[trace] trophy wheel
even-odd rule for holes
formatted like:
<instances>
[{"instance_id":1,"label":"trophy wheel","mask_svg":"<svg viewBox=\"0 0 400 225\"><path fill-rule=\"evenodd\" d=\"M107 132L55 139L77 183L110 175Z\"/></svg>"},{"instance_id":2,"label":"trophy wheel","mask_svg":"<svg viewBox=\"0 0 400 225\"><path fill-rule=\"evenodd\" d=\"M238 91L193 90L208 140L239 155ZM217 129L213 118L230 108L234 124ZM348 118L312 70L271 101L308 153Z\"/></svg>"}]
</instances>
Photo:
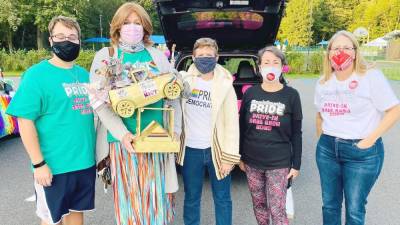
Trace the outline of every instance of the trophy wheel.
<instances>
[{"instance_id":1,"label":"trophy wheel","mask_svg":"<svg viewBox=\"0 0 400 225\"><path fill-rule=\"evenodd\" d=\"M164 88L164 92L165 96L169 99L175 99L179 97L181 92L181 88L180 85L176 82L169 82L171 83L167 83Z\"/></svg>"},{"instance_id":2,"label":"trophy wheel","mask_svg":"<svg viewBox=\"0 0 400 225\"><path fill-rule=\"evenodd\" d=\"M116 108L116 112L117 110L118 115L124 118L126 118L131 117L134 113L135 107L133 102L129 100L122 100L117 104Z\"/></svg>"}]
</instances>

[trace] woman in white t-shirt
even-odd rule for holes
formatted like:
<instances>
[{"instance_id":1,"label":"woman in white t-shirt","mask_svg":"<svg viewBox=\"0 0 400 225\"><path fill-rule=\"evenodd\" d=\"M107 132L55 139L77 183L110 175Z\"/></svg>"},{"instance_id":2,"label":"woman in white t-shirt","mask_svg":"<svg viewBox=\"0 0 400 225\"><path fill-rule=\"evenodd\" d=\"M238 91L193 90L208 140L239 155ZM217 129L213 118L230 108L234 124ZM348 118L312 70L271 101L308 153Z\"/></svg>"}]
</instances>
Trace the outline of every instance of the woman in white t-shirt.
<instances>
[{"instance_id":1,"label":"woman in white t-shirt","mask_svg":"<svg viewBox=\"0 0 400 225\"><path fill-rule=\"evenodd\" d=\"M230 190L231 180L230 172L240 160L239 149L239 125L237 101L236 95L232 85L233 79L230 72L217 63L218 57L218 46L214 39L206 38L200 38L195 42L193 50L193 58L194 62L187 71L181 71L186 86L181 102L183 117L182 122L183 126L181 148L177 158L179 163L182 167L185 195L183 216L185 225L195 225L200 224L200 205L204 175L207 170L211 183L214 202L216 225L232 225L232 203Z\"/></svg>"},{"instance_id":2,"label":"woman in white t-shirt","mask_svg":"<svg viewBox=\"0 0 400 225\"><path fill-rule=\"evenodd\" d=\"M384 156L384 150L381 136L400 118L400 107L399 102L382 72L369 66L360 54L358 43L352 33L345 31L338 31L329 42L324 64L324 74L316 85L315 104L318 110L317 117L317 133L320 138L317 146L316 159L321 181L323 205L323 225L341 225L341 209L344 194L346 212L346 224L357 225L365 225L365 207L368 195L379 175L382 168Z\"/></svg>"}]
</instances>

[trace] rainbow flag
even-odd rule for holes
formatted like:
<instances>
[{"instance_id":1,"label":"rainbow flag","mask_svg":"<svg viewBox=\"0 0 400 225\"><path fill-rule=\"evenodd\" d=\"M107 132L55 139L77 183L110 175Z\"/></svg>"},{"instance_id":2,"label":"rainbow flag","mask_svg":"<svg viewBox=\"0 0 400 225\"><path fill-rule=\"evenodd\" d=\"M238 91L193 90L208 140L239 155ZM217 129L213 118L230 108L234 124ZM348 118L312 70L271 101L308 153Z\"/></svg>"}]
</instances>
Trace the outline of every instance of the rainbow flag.
<instances>
[{"instance_id":1,"label":"rainbow flag","mask_svg":"<svg viewBox=\"0 0 400 225\"><path fill-rule=\"evenodd\" d=\"M13 134L17 134L19 131L18 132L18 127L17 118L7 115L5 112L11 100L11 97L7 95L0 95L0 137L3 137L7 135Z\"/></svg>"},{"instance_id":2,"label":"rainbow flag","mask_svg":"<svg viewBox=\"0 0 400 225\"><path fill-rule=\"evenodd\" d=\"M191 93L192 97L197 98L199 94L200 90L198 89L193 89L192 91L192 95Z\"/></svg>"},{"instance_id":3,"label":"rainbow flag","mask_svg":"<svg viewBox=\"0 0 400 225\"><path fill-rule=\"evenodd\" d=\"M157 66L154 61L152 61L148 63L149 68L150 72L151 72L156 75L160 73L160 72L157 67Z\"/></svg>"}]
</instances>

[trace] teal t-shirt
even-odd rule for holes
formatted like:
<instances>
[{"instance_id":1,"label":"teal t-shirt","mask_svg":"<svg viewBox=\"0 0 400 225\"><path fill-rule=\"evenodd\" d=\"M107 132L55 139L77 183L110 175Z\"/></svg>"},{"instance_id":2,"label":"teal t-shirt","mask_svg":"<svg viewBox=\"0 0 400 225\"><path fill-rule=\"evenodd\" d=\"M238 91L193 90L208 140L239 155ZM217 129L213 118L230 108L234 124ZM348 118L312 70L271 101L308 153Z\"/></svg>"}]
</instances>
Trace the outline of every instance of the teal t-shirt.
<instances>
[{"instance_id":1,"label":"teal t-shirt","mask_svg":"<svg viewBox=\"0 0 400 225\"><path fill-rule=\"evenodd\" d=\"M6 113L14 116L32 120L36 127L41 151L46 162L50 168L53 174L60 174L89 168L95 164L95 138L94 119L92 110L84 84L89 82L89 75L86 70L78 66L74 66L70 69L65 69L54 66L48 60L44 60L28 69L23 75L20 85L15 95L7 108Z\"/></svg>"},{"instance_id":2,"label":"teal t-shirt","mask_svg":"<svg viewBox=\"0 0 400 225\"><path fill-rule=\"evenodd\" d=\"M139 52L133 53L129 53L123 52L123 65L128 63L134 66L140 67L145 66L154 74L158 74L160 73L153 60L151 56L147 50L144 50ZM141 129L143 130L149 124L154 120L162 125L163 123L163 115L162 111L146 110L141 115ZM137 112L136 110L134 114L131 118L122 118L123 122L129 131L134 134L136 133L136 126L137 122L136 118ZM157 102L145 107L163 108L163 99ZM108 135L108 142L117 142L118 140L113 137L109 132ZM122 58L121 57L122 52L118 49L118 57Z\"/></svg>"}]
</instances>

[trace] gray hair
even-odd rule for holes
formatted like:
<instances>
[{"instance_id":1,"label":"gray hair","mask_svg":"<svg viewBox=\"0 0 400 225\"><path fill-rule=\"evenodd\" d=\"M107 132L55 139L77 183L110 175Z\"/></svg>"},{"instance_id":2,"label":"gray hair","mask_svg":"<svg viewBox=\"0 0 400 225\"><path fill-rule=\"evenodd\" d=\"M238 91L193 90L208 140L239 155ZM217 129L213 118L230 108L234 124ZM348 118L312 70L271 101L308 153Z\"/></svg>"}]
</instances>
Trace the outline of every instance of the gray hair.
<instances>
[{"instance_id":1,"label":"gray hair","mask_svg":"<svg viewBox=\"0 0 400 225\"><path fill-rule=\"evenodd\" d=\"M268 51L269 52L273 53L276 57L280 58L282 65L288 65L288 63L285 56L282 51L277 48L278 47L272 46L267 46L258 51L258 57L257 64L260 65L261 63L262 57L264 54L264 53Z\"/></svg>"},{"instance_id":2,"label":"gray hair","mask_svg":"<svg viewBox=\"0 0 400 225\"><path fill-rule=\"evenodd\" d=\"M218 47L217 42L213 39L205 37L203 38L201 38L197 39L194 45L193 50L193 55L195 51L195 50L199 48L205 47L209 47L214 49L215 50L215 54L218 55Z\"/></svg>"}]
</instances>

